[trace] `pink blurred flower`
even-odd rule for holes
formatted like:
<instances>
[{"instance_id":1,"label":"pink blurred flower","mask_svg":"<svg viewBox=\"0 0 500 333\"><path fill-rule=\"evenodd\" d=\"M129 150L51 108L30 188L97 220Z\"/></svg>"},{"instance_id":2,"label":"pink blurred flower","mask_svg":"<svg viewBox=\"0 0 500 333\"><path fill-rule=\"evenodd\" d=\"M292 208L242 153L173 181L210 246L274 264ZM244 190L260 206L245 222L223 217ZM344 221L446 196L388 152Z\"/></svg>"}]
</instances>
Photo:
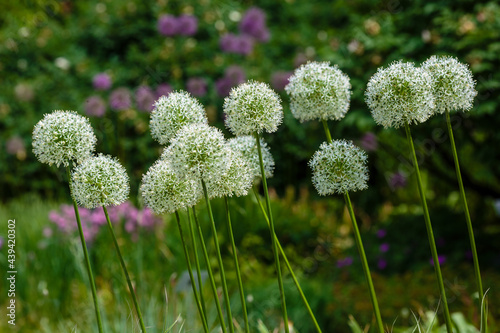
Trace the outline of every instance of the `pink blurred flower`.
<instances>
[{"instance_id":1,"label":"pink blurred flower","mask_svg":"<svg viewBox=\"0 0 500 333\"><path fill-rule=\"evenodd\" d=\"M97 73L93 78L93 85L96 90L107 90L111 87L112 83L111 77L108 74L104 73Z\"/></svg>"},{"instance_id":2,"label":"pink blurred flower","mask_svg":"<svg viewBox=\"0 0 500 333\"><path fill-rule=\"evenodd\" d=\"M186 36L190 36L194 35L197 31L198 27L198 20L195 16L191 15L181 15L177 20L177 33L180 35Z\"/></svg>"},{"instance_id":3,"label":"pink blurred flower","mask_svg":"<svg viewBox=\"0 0 500 333\"><path fill-rule=\"evenodd\" d=\"M137 107L140 111L144 111L149 112L153 110L153 105L155 101L155 95L149 86L141 86L137 88L135 95L136 103Z\"/></svg>"},{"instance_id":4,"label":"pink blurred flower","mask_svg":"<svg viewBox=\"0 0 500 333\"><path fill-rule=\"evenodd\" d=\"M92 96L87 99L86 98L84 109L85 109L85 113L89 116L101 117L105 114L106 110L106 104L104 100L100 97L98 96Z\"/></svg>"},{"instance_id":5,"label":"pink blurred flower","mask_svg":"<svg viewBox=\"0 0 500 333\"><path fill-rule=\"evenodd\" d=\"M112 109L119 111L129 109L131 106L131 100L130 91L126 88L122 87L114 90L111 94L109 100L110 105Z\"/></svg>"},{"instance_id":6,"label":"pink blurred flower","mask_svg":"<svg viewBox=\"0 0 500 333\"><path fill-rule=\"evenodd\" d=\"M186 84L186 90L194 96L199 97L206 95L207 91L207 83L205 79L200 77L195 77L188 79L188 80Z\"/></svg>"},{"instance_id":7,"label":"pink blurred flower","mask_svg":"<svg viewBox=\"0 0 500 333\"><path fill-rule=\"evenodd\" d=\"M172 88L169 84L165 83L158 85L156 89L156 99L157 99L162 96L167 96L171 93L173 89Z\"/></svg>"},{"instance_id":8,"label":"pink blurred flower","mask_svg":"<svg viewBox=\"0 0 500 333\"><path fill-rule=\"evenodd\" d=\"M158 20L157 27L160 34L167 36L173 36L177 34L178 33L179 25L178 19L174 16L170 15L161 15Z\"/></svg>"}]
</instances>

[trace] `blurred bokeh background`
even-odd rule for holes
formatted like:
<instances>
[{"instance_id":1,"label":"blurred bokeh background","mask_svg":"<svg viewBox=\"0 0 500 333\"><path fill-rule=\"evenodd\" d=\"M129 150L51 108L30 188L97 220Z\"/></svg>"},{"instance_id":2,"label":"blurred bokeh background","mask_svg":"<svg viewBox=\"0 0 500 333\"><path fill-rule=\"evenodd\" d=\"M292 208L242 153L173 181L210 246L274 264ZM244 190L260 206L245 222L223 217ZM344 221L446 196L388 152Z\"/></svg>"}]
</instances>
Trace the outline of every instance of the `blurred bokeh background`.
<instances>
[{"instance_id":1,"label":"blurred bokeh background","mask_svg":"<svg viewBox=\"0 0 500 333\"><path fill-rule=\"evenodd\" d=\"M325 332L349 332L349 314L363 327L372 324L371 305L350 228L350 222L341 197L319 198L312 186L307 161L325 139L320 122L300 123L292 117L284 87L291 72L306 61L329 61L350 76L353 92L350 110L342 121L329 123L333 138L350 139L369 153L370 189L352 195L373 275L385 324L402 329L412 327L416 318L429 319L429 311L436 311L439 301L418 195L403 130L385 130L375 124L364 101L365 84L377 68L401 59L419 64L434 54L451 55L470 65L479 90L472 111L451 116L477 242L485 289L490 288L490 321L495 329L500 318L498 282L500 278L500 130L500 114L496 114L500 99L500 5L495 1L449 0L379 1L363 0L209 1L127 0L77 1L33 0L2 2L0 30L0 265L7 267L6 247L7 219L17 220L18 324L12 331L25 332L94 331L92 307L71 208L64 170L40 164L31 151L31 133L35 123L52 110L74 110L89 117L98 138L97 151L117 156L127 169L131 182L131 200L114 211L116 226L147 319L152 332L196 329L196 312L186 280L184 263L175 225L169 216L155 217L141 205L137 192L141 177L160 155L162 147L150 137L149 128L151 105L160 96L179 89L188 91L204 104L211 124L225 131L221 106L231 87L250 79L268 82L282 96L286 119L276 133L264 136L276 161L275 176L270 181L278 235ZM426 187L451 310L462 314L465 321L478 326L478 313L469 243L443 117L437 116L412 129ZM267 229L253 195L230 201L254 330L279 327L280 308ZM126 290L100 211L83 211L107 329L112 332L135 332ZM312 325L287 274L290 317L297 332L313 332ZM223 221L223 202L214 202L224 254L230 254ZM235 310L239 313L235 277L230 274ZM2 309L8 300L2 286L0 297ZM233 265L227 255L228 272ZM0 328L8 327L3 318Z\"/></svg>"}]
</instances>

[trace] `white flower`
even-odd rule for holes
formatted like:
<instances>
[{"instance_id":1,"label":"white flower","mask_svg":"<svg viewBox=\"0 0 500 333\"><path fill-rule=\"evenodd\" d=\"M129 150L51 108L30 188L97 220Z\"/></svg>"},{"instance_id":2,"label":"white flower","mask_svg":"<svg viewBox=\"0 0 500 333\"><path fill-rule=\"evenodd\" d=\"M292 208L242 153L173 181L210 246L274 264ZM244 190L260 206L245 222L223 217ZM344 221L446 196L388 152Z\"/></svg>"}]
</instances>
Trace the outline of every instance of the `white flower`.
<instances>
[{"instance_id":1,"label":"white flower","mask_svg":"<svg viewBox=\"0 0 500 333\"><path fill-rule=\"evenodd\" d=\"M33 151L38 160L42 163L59 166L61 164L67 168L71 162L80 163L91 156L95 148L96 138L88 118L82 116L73 111L55 111L49 114L45 114L44 118L37 123L34 128L32 137Z\"/></svg>"},{"instance_id":2,"label":"white flower","mask_svg":"<svg viewBox=\"0 0 500 333\"><path fill-rule=\"evenodd\" d=\"M249 160L246 159L240 151L234 150L226 143L226 154L230 165L225 174L218 178L214 179L209 183L207 185L208 191L210 198L219 197L232 196L234 195L238 197L246 195L251 187L253 182L254 176L250 167Z\"/></svg>"},{"instance_id":3,"label":"white flower","mask_svg":"<svg viewBox=\"0 0 500 333\"><path fill-rule=\"evenodd\" d=\"M225 140L221 131L214 127L201 123L189 124L180 129L172 141L170 146L164 150L161 158L170 161L172 167L180 176L190 174L207 182L222 176L226 173L230 163L225 149Z\"/></svg>"},{"instance_id":4,"label":"white flower","mask_svg":"<svg viewBox=\"0 0 500 333\"><path fill-rule=\"evenodd\" d=\"M349 81L349 77L340 70L336 65L332 67L328 62L310 62L299 67L289 79L289 83L285 88L291 100L290 108L293 116L302 122L310 120L339 120L343 118L347 112L349 108L351 93L351 85Z\"/></svg>"},{"instance_id":5,"label":"white flower","mask_svg":"<svg viewBox=\"0 0 500 333\"><path fill-rule=\"evenodd\" d=\"M254 179L257 178L262 178L261 173L259 159L257 146L255 137L251 136L240 136L228 140L228 144L233 150L241 152L243 156L248 162ZM273 174L275 162L269 148L262 138L260 140L261 150L263 161L266 178L271 178Z\"/></svg>"},{"instance_id":6,"label":"white flower","mask_svg":"<svg viewBox=\"0 0 500 333\"><path fill-rule=\"evenodd\" d=\"M312 182L320 195L339 194L343 194L352 191L367 189L368 171L366 164L367 160L367 154L361 149L355 146L351 141L340 140L336 140L331 143L322 143L319 150L315 152L309 164L313 172Z\"/></svg>"},{"instance_id":7,"label":"white flower","mask_svg":"<svg viewBox=\"0 0 500 333\"><path fill-rule=\"evenodd\" d=\"M200 198L202 193L200 180L188 175L180 177L176 174L169 161L160 159L153 165L143 177L140 191L145 204L157 214L167 213L171 213L183 208L187 208L196 204Z\"/></svg>"},{"instance_id":8,"label":"white flower","mask_svg":"<svg viewBox=\"0 0 500 333\"><path fill-rule=\"evenodd\" d=\"M434 112L435 106L434 97L432 93L432 78L427 72L420 68L415 67L413 63L404 63L399 61L393 63L387 68L379 68L377 72L369 80L365 94L367 104L371 111L373 117L377 124L382 125L386 128L391 127L397 128L405 124L420 123L426 121Z\"/></svg>"},{"instance_id":9,"label":"white flower","mask_svg":"<svg viewBox=\"0 0 500 333\"><path fill-rule=\"evenodd\" d=\"M265 83L253 81L249 81L232 89L228 97L226 97L224 103L225 123L227 128L234 134L238 136L243 135L249 135L256 132L261 133L265 130L266 132L271 133L276 131L278 126L282 122L283 112L279 96Z\"/></svg>"},{"instance_id":10,"label":"white flower","mask_svg":"<svg viewBox=\"0 0 500 333\"><path fill-rule=\"evenodd\" d=\"M118 205L124 202L128 199L129 191L129 179L125 169L116 158L100 154L96 156L88 158L74 169L71 175L71 191L73 197L79 205L89 209L103 206Z\"/></svg>"},{"instance_id":11,"label":"white flower","mask_svg":"<svg viewBox=\"0 0 500 333\"><path fill-rule=\"evenodd\" d=\"M161 96L154 104L154 109L151 113L150 125L152 137L161 144L168 144L183 126L190 123L208 123L206 113L202 104L187 92L183 91L169 93L169 96Z\"/></svg>"},{"instance_id":12,"label":"white flower","mask_svg":"<svg viewBox=\"0 0 500 333\"><path fill-rule=\"evenodd\" d=\"M460 110L467 111L471 109L473 104L473 100L477 93L475 89L475 82L471 72L466 64L462 64L455 58L447 56L437 57L439 56L432 56L422 64L422 68L428 72L433 78L433 90L436 106L435 113L443 113L447 110L452 111Z\"/></svg>"}]
</instances>

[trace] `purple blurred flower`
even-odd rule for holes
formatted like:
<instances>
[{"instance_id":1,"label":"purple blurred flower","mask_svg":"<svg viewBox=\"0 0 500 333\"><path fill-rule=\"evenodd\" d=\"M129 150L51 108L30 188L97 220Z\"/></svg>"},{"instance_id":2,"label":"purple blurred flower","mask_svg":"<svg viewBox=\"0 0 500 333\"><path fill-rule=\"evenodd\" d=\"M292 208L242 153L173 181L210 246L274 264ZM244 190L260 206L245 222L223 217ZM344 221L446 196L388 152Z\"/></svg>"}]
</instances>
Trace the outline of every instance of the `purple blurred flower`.
<instances>
[{"instance_id":1,"label":"purple blurred flower","mask_svg":"<svg viewBox=\"0 0 500 333\"><path fill-rule=\"evenodd\" d=\"M135 95L136 102L137 108L141 111L145 111L150 112L154 109L153 105L155 101L155 95L149 86L141 86L137 88Z\"/></svg>"},{"instance_id":2,"label":"purple blurred flower","mask_svg":"<svg viewBox=\"0 0 500 333\"><path fill-rule=\"evenodd\" d=\"M131 106L131 97L130 92L127 88L121 87L116 89L111 93L109 100L110 105L112 109L120 111L121 110L125 110L130 108Z\"/></svg>"},{"instance_id":3,"label":"purple blurred flower","mask_svg":"<svg viewBox=\"0 0 500 333\"><path fill-rule=\"evenodd\" d=\"M2 249L4 241L4 239L1 235L0 237L0 251Z\"/></svg>"},{"instance_id":4,"label":"purple blurred flower","mask_svg":"<svg viewBox=\"0 0 500 333\"><path fill-rule=\"evenodd\" d=\"M303 53L299 53L295 56L294 61L294 65L296 68L301 66L302 65L307 63L308 59L308 57Z\"/></svg>"},{"instance_id":5,"label":"purple blurred flower","mask_svg":"<svg viewBox=\"0 0 500 333\"><path fill-rule=\"evenodd\" d=\"M198 20L195 16L191 15L181 15L181 16L177 18L177 33L184 36L190 36L194 35L197 31L198 27Z\"/></svg>"},{"instance_id":6,"label":"purple blurred flower","mask_svg":"<svg viewBox=\"0 0 500 333\"><path fill-rule=\"evenodd\" d=\"M228 66L225 72L225 77L229 79L232 85L235 86L245 82L246 80L246 75L243 68L239 66L235 65Z\"/></svg>"},{"instance_id":7,"label":"purple blurred flower","mask_svg":"<svg viewBox=\"0 0 500 333\"><path fill-rule=\"evenodd\" d=\"M215 83L215 85L217 93L220 97L223 97L228 96L231 89L233 85L232 84L230 79L226 77L222 77L224 78L218 79Z\"/></svg>"},{"instance_id":8,"label":"purple blurred flower","mask_svg":"<svg viewBox=\"0 0 500 333\"><path fill-rule=\"evenodd\" d=\"M283 91L285 87L289 82L289 77L293 74L292 72L284 71L277 71L279 72L274 72L271 77L271 85L275 90L279 91Z\"/></svg>"},{"instance_id":9,"label":"purple blurred flower","mask_svg":"<svg viewBox=\"0 0 500 333\"><path fill-rule=\"evenodd\" d=\"M104 73L97 73L93 78L93 85L96 90L107 90L111 87L112 83L111 77L108 74Z\"/></svg>"},{"instance_id":10,"label":"purple blurred flower","mask_svg":"<svg viewBox=\"0 0 500 333\"><path fill-rule=\"evenodd\" d=\"M223 35L220 39L219 43L222 51L225 52L230 52L230 53L234 52L237 48L237 44L238 36L235 35L230 33L228 33Z\"/></svg>"},{"instance_id":11,"label":"purple blurred flower","mask_svg":"<svg viewBox=\"0 0 500 333\"><path fill-rule=\"evenodd\" d=\"M407 179L405 175L404 174L400 172L397 172L389 176L389 186L394 190L396 189L405 187L407 183Z\"/></svg>"},{"instance_id":12,"label":"purple blurred flower","mask_svg":"<svg viewBox=\"0 0 500 333\"><path fill-rule=\"evenodd\" d=\"M162 96L167 96L171 93L173 89L172 88L169 84L165 83L158 85L156 89L156 99L157 99Z\"/></svg>"},{"instance_id":13,"label":"purple blurred flower","mask_svg":"<svg viewBox=\"0 0 500 333\"><path fill-rule=\"evenodd\" d=\"M207 91L207 83L205 79L203 78L198 77L189 78L186 84L186 90L194 96L199 97L206 95Z\"/></svg>"},{"instance_id":14,"label":"purple blurred flower","mask_svg":"<svg viewBox=\"0 0 500 333\"><path fill-rule=\"evenodd\" d=\"M266 15L264 11L256 7L252 7L245 12L241 21L240 20L239 28L242 33L250 35L258 40L263 42L268 41L269 37L269 33L266 24Z\"/></svg>"},{"instance_id":15,"label":"purple blurred flower","mask_svg":"<svg viewBox=\"0 0 500 333\"><path fill-rule=\"evenodd\" d=\"M104 100L100 97L98 96L92 96L87 99L86 99L84 108L85 110L86 115L90 116L101 117L105 114L106 110L106 104Z\"/></svg>"},{"instance_id":16,"label":"purple blurred flower","mask_svg":"<svg viewBox=\"0 0 500 333\"><path fill-rule=\"evenodd\" d=\"M377 263L377 267L381 270L385 269L387 266L387 261L385 259L381 258L380 258Z\"/></svg>"},{"instance_id":17,"label":"purple blurred flower","mask_svg":"<svg viewBox=\"0 0 500 333\"><path fill-rule=\"evenodd\" d=\"M360 141L360 145L366 152L376 151L378 147L378 143L377 138L375 134L371 132L366 132L363 136Z\"/></svg>"},{"instance_id":18,"label":"purple blurred flower","mask_svg":"<svg viewBox=\"0 0 500 333\"><path fill-rule=\"evenodd\" d=\"M342 259L337 260L337 267L340 268L347 266L350 266L353 262L353 258L349 256Z\"/></svg>"},{"instance_id":19,"label":"purple blurred flower","mask_svg":"<svg viewBox=\"0 0 500 333\"><path fill-rule=\"evenodd\" d=\"M444 255L438 255L439 266L440 265L441 265L445 263L446 261L446 256ZM431 257L429 261L430 264L433 265L434 265L434 261L432 257Z\"/></svg>"},{"instance_id":20,"label":"purple blurred flower","mask_svg":"<svg viewBox=\"0 0 500 333\"><path fill-rule=\"evenodd\" d=\"M235 52L241 54L246 55L250 54L253 50L254 44L254 40L250 37L245 35L241 35L238 39L237 46Z\"/></svg>"},{"instance_id":21,"label":"purple blurred flower","mask_svg":"<svg viewBox=\"0 0 500 333\"><path fill-rule=\"evenodd\" d=\"M179 20L175 16L169 15L161 15L158 20L157 27L160 34L167 36L172 36L177 34L179 30Z\"/></svg>"},{"instance_id":22,"label":"purple blurred flower","mask_svg":"<svg viewBox=\"0 0 500 333\"><path fill-rule=\"evenodd\" d=\"M387 232L385 229L379 229L376 234L378 238L384 238L386 236Z\"/></svg>"},{"instance_id":23,"label":"purple blurred flower","mask_svg":"<svg viewBox=\"0 0 500 333\"><path fill-rule=\"evenodd\" d=\"M380 250L380 252L384 253L388 251L390 247L389 243L382 243L379 248Z\"/></svg>"},{"instance_id":24,"label":"purple blurred flower","mask_svg":"<svg viewBox=\"0 0 500 333\"><path fill-rule=\"evenodd\" d=\"M222 36L220 40L220 47L223 52L232 53L236 53L245 55L250 54L253 50L254 42L251 36L243 35L236 35L228 33Z\"/></svg>"},{"instance_id":25,"label":"purple blurred flower","mask_svg":"<svg viewBox=\"0 0 500 333\"><path fill-rule=\"evenodd\" d=\"M9 154L14 155L18 155L24 153L25 155L26 150L24 140L19 136L14 136L10 138L9 138L6 143L6 152Z\"/></svg>"}]
</instances>

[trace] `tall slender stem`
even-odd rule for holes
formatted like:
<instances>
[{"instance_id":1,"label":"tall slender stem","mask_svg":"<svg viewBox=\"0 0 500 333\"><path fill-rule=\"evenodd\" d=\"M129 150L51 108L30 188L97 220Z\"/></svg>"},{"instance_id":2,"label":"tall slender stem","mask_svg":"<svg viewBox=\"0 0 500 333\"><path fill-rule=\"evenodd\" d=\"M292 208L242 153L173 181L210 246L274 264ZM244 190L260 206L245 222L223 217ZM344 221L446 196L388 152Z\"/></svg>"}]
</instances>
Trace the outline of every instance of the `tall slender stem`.
<instances>
[{"instance_id":1,"label":"tall slender stem","mask_svg":"<svg viewBox=\"0 0 500 333\"><path fill-rule=\"evenodd\" d=\"M80 218L78 208L76 201L72 198L74 210L77 222L79 234L83 250L86 266L92 294L94 306L98 327L99 332L102 333L103 331L102 322L98 302L96 289L95 282L93 275L86 244L84 236ZM71 189L71 176L69 167L66 168L69 183Z\"/></svg>"},{"instance_id":2,"label":"tall slender stem","mask_svg":"<svg viewBox=\"0 0 500 333\"><path fill-rule=\"evenodd\" d=\"M370 295L375 315L378 330L380 333L384 333L383 323L381 317L380 311L370 271L361 237L352 206L348 192L343 195L348 208L352 223L357 247L360 256L365 277L369 287Z\"/></svg>"},{"instance_id":3,"label":"tall slender stem","mask_svg":"<svg viewBox=\"0 0 500 333\"><path fill-rule=\"evenodd\" d=\"M197 276L199 288L200 301L203 313L206 319L208 325L208 319L207 314L204 297L203 294L203 285L201 275L201 270L199 260L196 243L194 231L193 227L193 223L190 210L189 209L187 210L188 216L188 222L193 249L195 261L196 268L198 273Z\"/></svg>"},{"instance_id":4,"label":"tall slender stem","mask_svg":"<svg viewBox=\"0 0 500 333\"><path fill-rule=\"evenodd\" d=\"M120 250L116 238L107 210L104 205L103 208L107 222L114 244L116 250L124 273L126 278L129 290L130 291L140 324L142 332L146 333L146 330L142 316L136 296L132 284L130 277Z\"/></svg>"},{"instance_id":5,"label":"tall slender stem","mask_svg":"<svg viewBox=\"0 0 500 333\"><path fill-rule=\"evenodd\" d=\"M417 179L418 190L420 195L428 237L430 247L436 274L443 304L446 327L448 333L453 333L452 328L453 328L448 306L446 294L440 266L439 259L434 238L431 222L427 205L417 160L409 125L406 121L405 127L408 144L410 148L411 153Z\"/></svg>"},{"instance_id":6,"label":"tall slender stem","mask_svg":"<svg viewBox=\"0 0 500 333\"><path fill-rule=\"evenodd\" d=\"M206 317L201 306L200 300L196 286L189 257L188 252L183 233L179 215L178 210L175 213L177 223L182 244L189 275L190 277L191 284L195 298L196 304L201 317L205 333L209 333Z\"/></svg>"},{"instance_id":7,"label":"tall slender stem","mask_svg":"<svg viewBox=\"0 0 500 333\"><path fill-rule=\"evenodd\" d=\"M194 206L192 209L195 221L200 242L206 263L210 282L216 306L219 319L223 333L226 333L227 331L218 296L217 290L213 273L211 268L207 250L204 240L202 232L196 213Z\"/></svg>"},{"instance_id":8,"label":"tall slender stem","mask_svg":"<svg viewBox=\"0 0 500 333\"><path fill-rule=\"evenodd\" d=\"M484 295L477 253L473 229L469 211L466 197L462 179L461 174L459 163L458 156L455 144L453 132L451 124L449 111L447 109L446 113L446 117L448 132L452 149L456 173L457 179L459 186L463 208L464 210L469 236L474 265L476 282L479 294L479 302L481 303L483 295Z\"/></svg>"},{"instance_id":9,"label":"tall slender stem","mask_svg":"<svg viewBox=\"0 0 500 333\"><path fill-rule=\"evenodd\" d=\"M284 323L285 333L289 333L288 318L287 314L285 296L282 277L281 271L280 267L279 256L276 243L275 234L275 230L272 213L270 200L268 192L267 184L263 161L260 140L258 132L255 132L255 137L258 150L260 168L261 170L262 182L264 190L266 201L269 220L270 224L270 228L272 247L273 252L275 259L275 264L278 278L278 282L281 300L282 306L282 311Z\"/></svg>"},{"instance_id":10,"label":"tall slender stem","mask_svg":"<svg viewBox=\"0 0 500 333\"><path fill-rule=\"evenodd\" d=\"M228 316L229 330L232 333L234 333L234 328L231 310L230 305L229 295L227 285L220 249L217 234L209 197L206 185L203 179L201 180L207 208L209 215L212 232L217 255L218 262L220 270L220 274L222 282L224 296L227 316Z\"/></svg>"},{"instance_id":11,"label":"tall slender stem","mask_svg":"<svg viewBox=\"0 0 500 333\"><path fill-rule=\"evenodd\" d=\"M229 209L228 198L224 197L225 206L226 212L226 219L228 232L231 243L233 254L233 258L235 266L240 297L242 305L242 309L244 317L245 327L245 331L248 333L250 332L248 318L246 305L245 298L242 281L237 255L237 250L234 239L231 222Z\"/></svg>"},{"instance_id":12,"label":"tall slender stem","mask_svg":"<svg viewBox=\"0 0 500 333\"><path fill-rule=\"evenodd\" d=\"M327 137L328 142L331 143L332 143L332 139L328 125L326 120L324 119L322 119L322 121L325 133Z\"/></svg>"},{"instance_id":13,"label":"tall slender stem","mask_svg":"<svg viewBox=\"0 0 500 333\"><path fill-rule=\"evenodd\" d=\"M275 235L274 235L277 246L285 262L286 267L291 275L295 285L308 312L315 326L318 333L322 333L321 329L307 300L303 292L296 276L279 241ZM264 216L267 223L268 227L270 227L269 219L266 212L264 207L259 197L255 188L253 188L254 194Z\"/></svg>"}]
</instances>

